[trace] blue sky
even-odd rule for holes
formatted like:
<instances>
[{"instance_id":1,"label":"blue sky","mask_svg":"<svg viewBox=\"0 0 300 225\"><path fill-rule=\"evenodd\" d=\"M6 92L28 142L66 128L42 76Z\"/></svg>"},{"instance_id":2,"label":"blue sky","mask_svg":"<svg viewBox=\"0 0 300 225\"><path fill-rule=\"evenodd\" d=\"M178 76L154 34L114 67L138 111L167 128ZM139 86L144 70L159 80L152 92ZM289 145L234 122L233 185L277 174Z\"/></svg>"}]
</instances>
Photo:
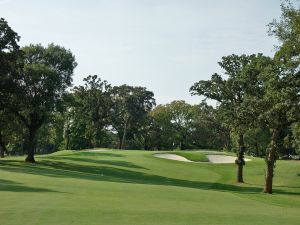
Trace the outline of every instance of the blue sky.
<instances>
[{"instance_id":1,"label":"blue sky","mask_svg":"<svg viewBox=\"0 0 300 225\"><path fill-rule=\"evenodd\" d=\"M200 103L200 97L190 96L189 89L193 83L210 78L211 74L215 72L221 72L217 63L223 56L231 54L250 54L259 52L272 56L274 52L275 39L267 35L267 24L275 18L280 18L280 0L179 0L63 0L42 1L26 0L0 0L0 17L4 17L12 28L21 36L20 44L24 46L30 43L41 43L45 45L52 42L63 46L69 49L75 54L78 64L74 76L74 85L81 84L83 78L90 74L95 74L115 85L126 83L130 85L143 86L154 92L158 103L167 103L173 100L185 100L191 104Z\"/></svg>"}]
</instances>

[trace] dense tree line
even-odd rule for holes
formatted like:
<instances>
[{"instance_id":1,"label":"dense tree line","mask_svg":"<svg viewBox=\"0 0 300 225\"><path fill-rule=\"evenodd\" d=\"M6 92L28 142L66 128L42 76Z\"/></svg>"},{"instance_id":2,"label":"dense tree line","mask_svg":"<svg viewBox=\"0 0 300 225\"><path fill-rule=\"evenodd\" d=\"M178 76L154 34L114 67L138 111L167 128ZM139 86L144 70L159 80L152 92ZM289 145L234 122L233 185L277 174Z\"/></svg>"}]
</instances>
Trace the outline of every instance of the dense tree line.
<instances>
[{"instance_id":1,"label":"dense tree line","mask_svg":"<svg viewBox=\"0 0 300 225\"><path fill-rule=\"evenodd\" d=\"M71 51L51 43L46 47L39 44L33 44L21 48L18 44L20 38L4 19L0 20L0 154L3 158L7 154L27 154L26 162L35 162L34 153L47 153L63 149L82 149L102 147L124 149L166 150L179 149L224 149L237 152L237 182L243 182L244 153L266 158L266 179L265 192L272 193L272 182L276 159L300 154L300 20L300 10L288 2L282 5L282 16L280 21L275 20L269 24L269 33L279 39L280 43L273 58L260 54L223 56L219 64L225 74L213 74L210 80L202 80L194 84L190 90L191 94L204 96L205 100L195 106L179 100L163 105L156 105L153 93L144 87L136 87L128 85L113 86L96 75L89 75L83 81L83 85L72 87L72 76L77 63ZM205 99L213 99L218 103L215 107L208 105Z\"/></svg>"}]
</instances>

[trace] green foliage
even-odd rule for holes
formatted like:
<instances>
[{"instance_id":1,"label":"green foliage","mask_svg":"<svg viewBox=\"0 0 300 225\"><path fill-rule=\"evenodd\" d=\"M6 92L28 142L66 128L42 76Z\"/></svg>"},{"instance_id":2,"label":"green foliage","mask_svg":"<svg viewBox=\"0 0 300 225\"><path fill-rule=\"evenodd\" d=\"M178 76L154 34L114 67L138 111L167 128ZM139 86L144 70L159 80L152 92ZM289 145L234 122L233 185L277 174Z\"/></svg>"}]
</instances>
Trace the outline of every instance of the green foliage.
<instances>
[{"instance_id":1,"label":"green foliage","mask_svg":"<svg viewBox=\"0 0 300 225\"><path fill-rule=\"evenodd\" d=\"M60 109L62 101L63 95L66 94L67 89L71 84L73 71L76 66L75 58L71 52L62 47L51 44L46 47L39 45L32 45L22 48L24 55L24 67L20 73L19 79L15 81L18 86L18 92L13 95L13 104L9 105L9 110L15 114L24 124L28 130L28 134L25 138L24 148L28 153L27 161L34 162L34 151L36 140L36 135L38 130L44 123L48 122L51 113Z\"/></svg>"},{"instance_id":2,"label":"green foliage","mask_svg":"<svg viewBox=\"0 0 300 225\"><path fill-rule=\"evenodd\" d=\"M299 154L300 154L300 123L294 123L292 126L292 132L293 138L292 142L294 147L295 147L295 151Z\"/></svg>"},{"instance_id":3,"label":"green foliage","mask_svg":"<svg viewBox=\"0 0 300 225\"><path fill-rule=\"evenodd\" d=\"M175 149L177 148L182 149L205 148L221 148L226 145L226 131L217 118L217 111L212 107L204 103L197 105L191 105L183 101L174 101L165 105L160 105L150 112L150 124L145 135L150 135L148 142L151 149Z\"/></svg>"},{"instance_id":4,"label":"green foliage","mask_svg":"<svg viewBox=\"0 0 300 225\"><path fill-rule=\"evenodd\" d=\"M105 129L109 124L110 109L112 104L110 96L110 92L111 86L107 81L103 81L96 75L92 76L90 75L84 79L84 86L78 86L73 89L73 94L74 100L73 104L70 108L71 113L72 117L69 122L69 130L71 137L70 147L73 148L72 144L73 139L77 143L76 136L80 133L77 129L81 130L83 135L88 139L82 143L88 143L88 146L84 145L79 147L81 148L96 147L100 147L103 143L103 138L105 133ZM73 147L78 148L79 146L75 146Z\"/></svg>"},{"instance_id":5,"label":"green foliage","mask_svg":"<svg viewBox=\"0 0 300 225\"><path fill-rule=\"evenodd\" d=\"M252 155L257 157L261 157L265 156L265 152L269 144L271 136L270 135L270 130L265 127L261 126L261 127L254 128L249 130L245 133L245 139L247 154Z\"/></svg>"},{"instance_id":6,"label":"green foliage","mask_svg":"<svg viewBox=\"0 0 300 225\"><path fill-rule=\"evenodd\" d=\"M22 56L18 42L20 38L16 32L12 30L12 29L4 18L0 18L0 109L6 108L6 104L11 100L11 94L18 91L14 81L17 77L17 72L21 65L20 66L19 60Z\"/></svg>"},{"instance_id":7,"label":"green foliage","mask_svg":"<svg viewBox=\"0 0 300 225\"><path fill-rule=\"evenodd\" d=\"M251 70L250 72L246 67L258 58L262 57L260 54L256 55L243 55L239 56L234 54L222 58L222 61L218 63L225 72L227 79L223 79L221 75L217 74L212 74L211 80L205 81L203 80L196 83L192 86L190 90L193 95L201 95L209 99L215 100L219 102L219 115L225 125L238 134L243 135L249 128L253 124L256 117L255 111L249 108L249 102L253 94L258 94L261 92L257 92L258 80L256 71Z\"/></svg>"},{"instance_id":8,"label":"green foliage","mask_svg":"<svg viewBox=\"0 0 300 225\"><path fill-rule=\"evenodd\" d=\"M126 145L125 143L127 138L131 138L132 139L141 125L146 120L148 112L155 106L155 101L153 92L149 91L144 87L134 87L126 85L122 85L113 87L110 93L112 100L112 107L110 111L111 126L117 133L119 140L119 149L125 149Z\"/></svg>"}]
</instances>

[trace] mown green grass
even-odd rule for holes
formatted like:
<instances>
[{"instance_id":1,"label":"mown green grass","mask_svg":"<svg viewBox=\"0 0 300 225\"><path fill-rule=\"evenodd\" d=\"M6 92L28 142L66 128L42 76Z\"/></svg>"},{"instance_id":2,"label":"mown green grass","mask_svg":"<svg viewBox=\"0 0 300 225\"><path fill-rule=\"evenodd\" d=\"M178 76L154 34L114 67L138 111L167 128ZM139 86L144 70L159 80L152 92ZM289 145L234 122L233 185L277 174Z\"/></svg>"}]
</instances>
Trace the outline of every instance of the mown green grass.
<instances>
[{"instance_id":1,"label":"mown green grass","mask_svg":"<svg viewBox=\"0 0 300 225\"><path fill-rule=\"evenodd\" d=\"M173 151L175 152L171 152L173 153L180 156L184 157L189 160L191 161L198 162L209 162L209 161L205 154L200 152L190 151Z\"/></svg>"},{"instance_id":2,"label":"mown green grass","mask_svg":"<svg viewBox=\"0 0 300 225\"><path fill-rule=\"evenodd\" d=\"M23 163L24 157L13 157L0 160L0 225L7 225L80 225L197 225L202 224L223 225L266 225L299 224L300 200L300 163L293 161L279 161L276 167L274 181L274 195L262 194L264 179L263 175L265 166L263 159L255 159L245 165L245 184L235 184L235 177L236 166L232 164L196 164L156 158L152 156L153 152L137 151L87 152L63 151L47 156L37 158L38 163L34 165Z\"/></svg>"}]
</instances>

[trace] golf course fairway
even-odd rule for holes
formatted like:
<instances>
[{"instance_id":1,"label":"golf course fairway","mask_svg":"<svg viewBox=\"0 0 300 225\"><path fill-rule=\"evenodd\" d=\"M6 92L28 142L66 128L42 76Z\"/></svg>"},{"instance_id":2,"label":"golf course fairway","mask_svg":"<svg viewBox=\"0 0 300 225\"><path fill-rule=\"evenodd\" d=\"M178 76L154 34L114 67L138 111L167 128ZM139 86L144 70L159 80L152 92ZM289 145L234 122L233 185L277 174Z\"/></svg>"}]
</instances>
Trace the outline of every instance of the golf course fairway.
<instances>
[{"instance_id":1,"label":"golf course fairway","mask_svg":"<svg viewBox=\"0 0 300 225\"><path fill-rule=\"evenodd\" d=\"M300 161L277 161L274 179L274 194L270 195L262 193L264 179L265 163L263 159L255 158L248 162L244 168L244 184L235 183L236 169L236 164L189 163L172 160L157 158L152 155L158 152L144 151L112 151L62 151L46 156L38 156L36 164L24 163L24 157L9 157L0 160L0 225L131 225L198 225L202 224L223 225L298 225L300 220Z\"/></svg>"}]
</instances>

